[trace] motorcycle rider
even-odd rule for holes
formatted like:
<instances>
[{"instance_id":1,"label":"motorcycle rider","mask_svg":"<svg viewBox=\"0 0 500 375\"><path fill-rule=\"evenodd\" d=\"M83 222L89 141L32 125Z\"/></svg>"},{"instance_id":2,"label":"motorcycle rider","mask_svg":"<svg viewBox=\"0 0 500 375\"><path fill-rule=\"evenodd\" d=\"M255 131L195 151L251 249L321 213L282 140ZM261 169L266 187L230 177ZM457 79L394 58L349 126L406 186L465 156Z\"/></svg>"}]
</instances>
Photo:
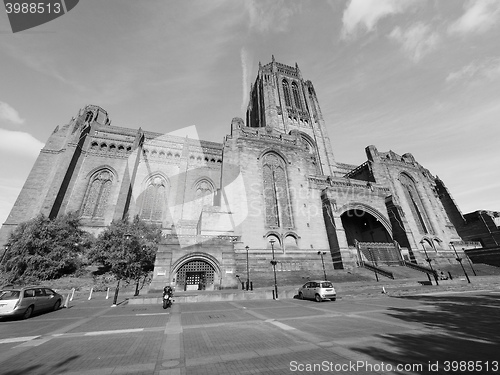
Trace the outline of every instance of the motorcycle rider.
<instances>
[{"instance_id":1,"label":"motorcycle rider","mask_svg":"<svg viewBox=\"0 0 500 375\"><path fill-rule=\"evenodd\" d=\"M173 293L171 286L167 285L166 285L163 290L163 298L166 295L170 295L168 296L172 297Z\"/></svg>"},{"instance_id":2,"label":"motorcycle rider","mask_svg":"<svg viewBox=\"0 0 500 375\"><path fill-rule=\"evenodd\" d=\"M170 306L172 302L173 291L171 287L168 285L166 285L163 290L163 298L162 296L163 303L163 307L164 309Z\"/></svg>"}]
</instances>

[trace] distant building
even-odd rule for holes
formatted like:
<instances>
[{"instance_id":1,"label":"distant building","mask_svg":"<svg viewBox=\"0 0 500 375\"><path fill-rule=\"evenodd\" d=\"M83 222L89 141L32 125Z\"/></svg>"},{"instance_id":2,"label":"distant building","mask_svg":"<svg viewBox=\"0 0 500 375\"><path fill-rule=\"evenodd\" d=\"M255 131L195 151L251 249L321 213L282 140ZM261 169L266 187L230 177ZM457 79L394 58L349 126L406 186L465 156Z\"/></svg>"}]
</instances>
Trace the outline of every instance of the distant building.
<instances>
[{"instance_id":1,"label":"distant building","mask_svg":"<svg viewBox=\"0 0 500 375\"><path fill-rule=\"evenodd\" d=\"M480 242L481 246L487 248L500 246L500 213L498 212L482 210L478 210L464 215L465 223L457 228L463 240Z\"/></svg>"},{"instance_id":2,"label":"distant building","mask_svg":"<svg viewBox=\"0 0 500 375\"><path fill-rule=\"evenodd\" d=\"M56 127L39 156L7 220L0 231L0 240L5 244L10 230L41 212L52 218L69 211L79 211L86 230L97 234L113 220L136 215L162 227L164 237L157 256L152 287L158 288L167 282L183 289L231 287L238 283L236 275L246 278L247 252L254 281L268 274L273 250L278 261L277 270L283 274L299 271L304 274L323 267L317 251L327 251L325 261L329 269L350 269L363 261L396 262L405 259L421 263L428 256L438 262L447 262L455 258L449 242L462 240L455 226L463 217L443 183L417 162L410 152L400 156L393 151L381 152L373 145L366 148L367 161L358 166L336 161L313 83L303 79L300 68L273 61L259 68L251 93L246 119L233 118L229 134L219 143L112 126L106 110L94 105L85 106L67 125Z\"/></svg>"}]
</instances>

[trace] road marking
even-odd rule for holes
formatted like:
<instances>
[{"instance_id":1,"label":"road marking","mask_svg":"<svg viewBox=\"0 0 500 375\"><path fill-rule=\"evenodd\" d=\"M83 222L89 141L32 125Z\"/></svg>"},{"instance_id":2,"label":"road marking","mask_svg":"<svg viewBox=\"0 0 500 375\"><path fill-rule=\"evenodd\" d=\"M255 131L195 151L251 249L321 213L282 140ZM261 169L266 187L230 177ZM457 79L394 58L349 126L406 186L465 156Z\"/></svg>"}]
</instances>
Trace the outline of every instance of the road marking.
<instances>
[{"instance_id":1,"label":"road marking","mask_svg":"<svg viewBox=\"0 0 500 375\"><path fill-rule=\"evenodd\" d=\"M265 321L269 323L270 323L284 330L288 330L287 331L291 330L295 330L295 328L280 322L273 319L269 319Z\"/></svg>"},{"instance_id":2,"label":"road marking","mask_svg":"<svg viewBox=\"0 0 500 375\"><path fill-rule=\"evenodd\" d=\"M458 291L446 291L438 292L424 293L413 295L416 296L435 296L440 295L457 294L474 293L491 292L489 293L494 292L490 289L486 290L478 290Z\"/></svg>"},{"instance_id":3,"label":"road marking","mask_svg":"<svg viewBox=\"0 0 500 375\"><path fill-rule=\"evenodd\" d=\"M53 338L49 337L45 337L47 338L42 338L28 341L16 346L15 348L26 347L35 347L45 343L51 340Z\"/></svg>"},{"instance_id":4,"label":"road marking","mask_svg":"<svg viewBox=\"0 0 500 375\"><path fill-rule=\"evenodd\" d=\"M86 336L95 336L99 335L116 334L124 333L141 332L145 329L143 328L140 328L136 329L127 329L117 330L101 331L87 332L83 335Z\"/></svg>"},{"instance_id":5,"label":"road marking","mask_svg":"<svg viewBox=\"0 0 500 375\"><path fill-rule=\"evenodd\" d=\"M27 337L20 337L14 338L0 339L0 344L8 343L12 343L28 341L33 340L41 336L29 336Z\"/></svg>"},{"instance_id":6,"label":"road marking","mask_svg":"<svg viewBox=\"0 0 500 375\"><path fill-rule=\"evenodd\" d=\"M137 316L148 316L165 315L169 315L170 313L166 312L168 313L146 313L134 314Z\"/></svg>"}]
</instances>

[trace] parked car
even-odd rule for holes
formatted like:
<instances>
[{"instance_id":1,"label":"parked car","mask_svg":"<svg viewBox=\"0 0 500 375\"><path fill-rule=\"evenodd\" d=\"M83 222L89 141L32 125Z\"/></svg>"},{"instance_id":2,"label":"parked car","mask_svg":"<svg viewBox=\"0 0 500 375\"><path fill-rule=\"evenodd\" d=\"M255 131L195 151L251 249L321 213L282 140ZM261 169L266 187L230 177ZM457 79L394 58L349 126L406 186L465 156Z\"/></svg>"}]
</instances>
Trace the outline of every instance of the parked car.
<instances>
[{"instance_id":1,"label":"parked car","mask_svg":"<svg viewBox=\"0 0 500 375\"><path fill-rule=\"evenodd\" d=\"M63 296L51 289L46 287L36 286L32 286L28 287L14 288L11 287L3 289L0 293L0 317L13 317L20 316L24 319L27 319L31 317L33 313L43 311L54 311L59 309L63 300Z\"/></svg>"},{"instance_id":2,"label":"parked car","mask_svg":"<svg viewBox=\"0 0 500 375\"><path fill-rule=\"evenodd\" d=\"M319 302L330 299L330 300L335 301L336 299L336 293L335 289L333 285L330 281L322 280L314 280L308 282L301 287L298 291L298 295L300 299L313 299Z\"/></svg>"}]
</instances>

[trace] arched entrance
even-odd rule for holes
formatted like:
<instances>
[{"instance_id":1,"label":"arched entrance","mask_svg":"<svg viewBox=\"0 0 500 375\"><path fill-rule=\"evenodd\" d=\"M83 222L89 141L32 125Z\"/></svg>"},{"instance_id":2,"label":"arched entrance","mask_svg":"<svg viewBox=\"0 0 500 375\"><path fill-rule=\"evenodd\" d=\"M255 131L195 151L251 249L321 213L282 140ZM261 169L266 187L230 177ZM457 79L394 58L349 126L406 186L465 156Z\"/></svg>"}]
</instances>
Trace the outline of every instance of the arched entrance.
<instances>
[{"instance_id":1,"label":"arched entrance","mask_svg":"<svg viewBox=\"0 0 500 375\"><path fill-rule=\"evenodd\" d=\"M194 253L186 256L179 260L173 268L173 273L175 276L175 282L176 290L214 290L220 282L220 278L221 272L217 260L209 255L200 253Z\"/></svg>"},{"instance_id":2,"label":"arched entrance","mask_svg":"<svg viewBox=\"0 0 500 375\"><path fill-rule=\"evenodd\" d=\"M379 219L361 208L354 208L346 210L341 216L342 224L345 231L347 242L349 246L355 246L355 242L367 242L390 243L394 242L387 228L388 223L384 223Z\"/></svg>"},{"instance_id":3,"label":"arched entrance","mask_svg":"<svg viewBox=\"0 0 500 375\"><path fill-rule=\"evenodd\" d=\"M199 260L195 260L184 264L177 272L176 281L176 287L181 290L214 290L214 276L215 272L212 266L207 262Z\"/></svg>"}]
</instances>

